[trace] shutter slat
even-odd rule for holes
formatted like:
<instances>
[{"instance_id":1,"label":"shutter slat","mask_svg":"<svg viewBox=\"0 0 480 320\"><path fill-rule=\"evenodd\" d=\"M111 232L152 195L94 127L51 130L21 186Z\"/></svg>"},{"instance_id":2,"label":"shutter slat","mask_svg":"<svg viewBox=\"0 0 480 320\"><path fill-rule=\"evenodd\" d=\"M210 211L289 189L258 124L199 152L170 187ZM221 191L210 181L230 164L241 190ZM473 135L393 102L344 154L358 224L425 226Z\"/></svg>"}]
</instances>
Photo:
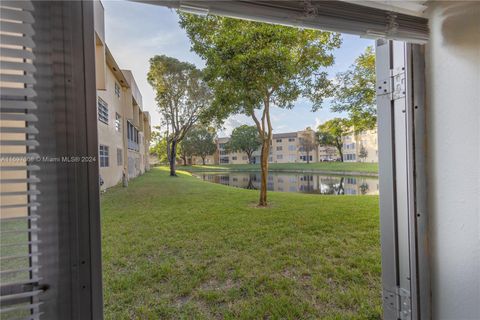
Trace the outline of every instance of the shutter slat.
<instances>
[{"instance_id":1,"label":"shutter slat","mask_svg":"<svg viewBox=\"0 0 480 320\"><path fill-rule=\"evenodd\" d=\"M2 231L3 234L16 233L34 232L36 232L40 230L39 228L30 228L26 229L20 229L6 230ZM4 257L1 258L4 259Z\"/></svg>"},{"instance_id":2,"label":"shutter slat","mask_svg":"<svg viewBox=\"0 0 480 320\"><path fill-rule=\"evenodd\" d=\"M31 101L21 100L1 100L0 108L3 109L27 109L32 110L37 109L37 107L35 103Z\"/></svg>"},{"instance_id":3,"label":"shutter slat","mask_svg":"<svg viewBox=\"0 0 480 320\"><path fill-rule=\"evenodd\" d=\"M34 147L39 146L39 143L35 140L1 140L0 143L0 145L5 146L27 146Z\"/></svg>"},{"instance_id":4,"label":"shutter slat","mask_svg":"<svg viewBox=\"0 0 480 320\"><path fill-rule=\"evenodd\" d=\"M5 243L0 244L0 247L9 247L22 246L26 246L30 245L37 244L41 243L41 241L28 241L30 242L13 243L3 244Z\"/></svg>"},{"instance_id":5,"label":"shutter slat","mask_svg":"<svg viewBox=\"0 0 480 320\"><path fill-rule=\"evenodd\" d=\"M29 24L21 23L17 23L6 21L1 21L0 23L0 27L2 31L6 32L24 34L29 36L33 36L34 35L34 31L31 25Z\"/></svg>"},{"instance_id":6,"label":"shutter slat","mask_svg":"<svg viewBox=\"0 0 480 320\"><path fill-rule=\"evenodd\" d=\"M8 283L2 283L2 287L15 286L23 285L34 284L38 283L41 279L42 278L31 278L25 281L16 281Z\"/></svg>"},{"instance_id":7,"label":"shutter slat","mask_svg":"<svg viewBox=\"0 0 480 320\"><path fill-rule=\"evenodd\" d=\"M25 166L0 166L0 171L23 171L27 170L32 171L36 171L40 170L40 167L36 165L29 165Z\"/></svg>"},{"instance_id":8,"label":"shutter slat","mask_svg":"<svg viewBox=\"0 0 480 320\"><path fill-rule=\"evenodd\" d=\"M2 120L21 121L35 122L38 121L38 117L33 114L17 114L4 113L0 114L0 119Z\"/></svg>"},{"instance_id":9,"label":"shutter slat","mask_svg":"<svg viewBox=\"0 0 480 320\"><path fill-rule=\"evenodd\" d=\"M17 70L26 72L30 72L32 73L36 71L36 70L35 66L31 63L25 62L2 61L0 61L0 68L4 70Z\"/></svg>"},{"instance_id":10,"label":"shutter slat","mask_svg":"<svg viewBox=\"0 0 480 320\"><path fill-rule=\"evenodd\" d=\"M28 258L36 257L41 255L41 253L29 253L31 254L20 255L16 255L10 256L0 257L0 261L13 260L15 259Z\"/></svg>"},{"instance_id":11,"label":"shutter slat","mask_svg":"<svg viewBox=\"0 0 480 320\"><path fill-rule=\"evenodd\" d=\"M34 21L34 19L31 13L27 11L10 9L8 8L2 8L0 15L0 18L6 20L10 20L19 21L32 24ZM2 2L2 6L3 4L5 2ZM19 1L17 2L21 2L23 1Z\"/></svg>"},{"instance_id":12,"label":"shutter slat","mask_svg":"<svg viewBox=\"0 0 480 320\"><path fill-rule=\"evenodd\" d=\"M4 205L0 205L0 209L9 209L16 208L33 207L38 207L39 205L39 203L33 202L28 202L30 203L12 204Z\"/></svg>"},{"instance_id":13,"label":"shutter slat","mask_svg":"<svg viewBox=\"0 0 480 320\"><path fill-rule=\"evenodd\" d=\"M31 214L27 216L21 216L5 218L1 218L0 221L7 221L24 220L36 220L40 217L37 215Z\"/></svg>"},{"instance_id":14,"label":"shutter slat","mask_svg":"<svg viewBox=\"0 0 480 320\"><path fill-rule=\"evenodd\" d=\"M36 266L38 267L33 267L20 269L2 270L1 269L0 274L5 276L6 275L10 275L25 272L31 272L39 269L40 267Z\"/></svg>"},{"instance_id":15,"label":"shutter slat","mask_svg":"<svg viewBox=\"0 0 480 320\"><path fill-rule=\"evenodd\" d=\"M31 98L36 96L36 92L31 88L9 88L1 87L1 92L3 96L26 97Z\"/></svg>"},{"instance_id":16,"label":"shutter slat","mask_svg":"<svg viewBox=\"0 0 480 320\"><path fill-rule=\"evenodd\" d=\"M29 190L25 191L12 191L0 192L0 196L14 196L31 195L39 195L40 193L40 191L36 190Z\"/></svg>"},{"instance_id":17,"label":"shutter slat","mask_svg":"<svg viewBox=\"0 0 480 320\"><path fill-rule=\"evenodd\" d=\"M43 292L43 290L32 290L34 291L30 291L16 294L4 295L3 294L0 298L0 302L2 302L10 300L14 300L24 298L34 297Z\"/></svg>"},{"instance_id":18,"label":"shutter slat","mask_svg":"<svg viewBox=\"0 0 480 320\"><path fill-rule=\"evenodd\" d=\"M14 58L29 59L33 60L35 57L33 53L33 52L27 50L11 48L1 48L2 54L2 56L7 57Z\"/></svg>"},{"instance_id":19,"label":"shutter slat","mask_svg":"<svg viewBox=\"0 0 480 320\"><path fill-rule=\"evenodd\" d=\"M30 126L26 127L2 127L0 128L0 132L5 133L23 133L34 134L38 134L38 130L33 126Z\"/></svg>"},{"instance_id":20,"label":"shutter slat","mask_svg":"<svg viewBox=\"0 0 480 320\"><path fill-rule=\"evenodd\" d=\"M21 47L33 48L36 46L31 38L32 37L15 36L0 34L0 42L4 45L23 46Z\"/></svg>"},{"instance_id":21,"label":"shutter slat","mask_svg":"<svg viewBox=\"0 0 480 320\"><path fill-rule=\"evenodd\" d=\"M26 309L37 308L44 303L40 302L38 303L31 304L27 304L17 305L18 306L4 308L0 310L0 313L5 313L18 310L22 310Z\"/></svg>"},{"instance_id":22,"label":"shutter slat","mask_svg":"<svg viewBox=\"0 0 480 320\"><path fill-rule=\"evenodd\" d=\"M33 5L32 5L31 1L27 1L23 0L22 1L14 0L2 0L1 5L3 7L8 7L20 9L28 11L33 11L34 9Z\"/></svg>"},{"instance_id":23,"label":"shutter slat","mask_svg":"<svg viewBox=\"0 0 480 320\"><path fill-rule=\"evenodd\" d=\"M33 76L31 75L24 75L6 74L1 74L0 78L2 82L9 82L18 83L20 82L26 84L35 84L36 82ZM3 93L3 91L6 87L2 85L1 89Z\"/></svg>"},{"instance_id":24,"label":"shutter slat","mask_svg":"<svg viewBox=\"0 0 480 320\"><path fill-rule=\"evenodd\" d=\"M35 177L32 177L28 178L10 179L0 179L0 183L38 183L41 181L37 178Z\"/></svg>"}]
</instances>

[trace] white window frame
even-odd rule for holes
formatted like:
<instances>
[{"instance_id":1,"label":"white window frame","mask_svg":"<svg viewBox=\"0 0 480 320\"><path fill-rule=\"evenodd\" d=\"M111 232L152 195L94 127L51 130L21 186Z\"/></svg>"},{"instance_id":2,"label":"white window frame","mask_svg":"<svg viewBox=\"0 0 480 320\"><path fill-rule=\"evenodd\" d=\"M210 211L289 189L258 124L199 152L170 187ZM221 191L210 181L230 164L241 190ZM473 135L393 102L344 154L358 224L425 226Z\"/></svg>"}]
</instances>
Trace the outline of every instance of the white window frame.
<instances>
[{"instance_id":1,"label":"white window frame","mask_svg":"<svg viewBox=\"0 0 480 320\"><path fill-rule=\"evenodd\" d=\"M101 168L105 168L110 166L109 155L109 146L100 144L99 147L99 164Z\"/></svg>"},{"instance_id":2,"label":"white window frame","mask_svg":"<svg viewBox=\"0 0 480 320\"><path fill-rule=\"evenodd\" d=\"M109 114L108 103L103 100L102 98L98 97L97 100L98 116L98 120L103 123L107 125L108 125L109 119Z\"/></svg>"}]
</instances>

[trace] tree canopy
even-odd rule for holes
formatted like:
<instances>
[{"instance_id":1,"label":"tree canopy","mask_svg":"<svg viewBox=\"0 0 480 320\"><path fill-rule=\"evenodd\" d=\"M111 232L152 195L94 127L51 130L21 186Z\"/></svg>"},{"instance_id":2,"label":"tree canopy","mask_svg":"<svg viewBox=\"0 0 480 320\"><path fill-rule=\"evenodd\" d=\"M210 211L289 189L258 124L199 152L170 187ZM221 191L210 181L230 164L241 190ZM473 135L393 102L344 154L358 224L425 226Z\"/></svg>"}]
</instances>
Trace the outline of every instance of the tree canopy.
<instances>
[{"instance_id":1,"label":"tree canopy","mask_svg":"<svg viewBox=\"0 0 480 320\"><path fill-rule=\"evenodd\" d=\"M338 83L332 93L333 100L331 110L335 112L347 112L356 132L374 128L377 122L376 101L376 92L375 88L376 84L375 67L375 54L372 47L367 47L364 53L359 56L349 70L337 74L336 79Z\"/></svg>"},{"instance_id":2,"label":"tree canopy","mask_svg":"<svg viewBox=\"0 0 480 320\"><path fill-rule=\"evenodd\" d=\"M249 163L252 163L252 156L255 151L262 145L262 143L257 130L255 126L242 125L236 128L232 131L231 137L229 141L226 146L227 150L235 152L241 151L246 153L248 158Z\"/></svg>"},{"instance_id":3,"label":"tree canopy","mask_svg":"<svg viewBox=\"0 0 480 320\"><path fill-rule=\"evenodd\" d=\"M305 97L311 101L314 109L320 107L325 96L330 94L332 89L325 68L332 65L334 61L332 51L340 46L341 40L340 35L335 33L303 29L216 16L201 17L189 14L180 13L180 24L186 31L192 43L192 48L205 62L205 79L213 90L214 98L209 114L221 120L233 114L245 114L253 119L262 142L261 155L261 164L262 174L259 206L267 206L266 195L267 191L268 157L273 130L270 118L270 107L291 108L299 97ZM260 115L256 115L255 110L259 111Z\"/></svg>"},{"instance_id":4,"label":"tree canopy","mask_svg":"<svg viewBox=\"0 0 480 320\"><path fill-rule=\"evenodd\" d=\"M343 153L342 148L343 144L342 137L343 136L350 131L351 122L347 119L341 118L335 118L325 122L318 127L317 135L318 143L322 146L331 146L336 147L338 151L342 162L343 162Z\"/></svg>"},{"instance_id":5,"label":"tree canopy","mask_svg":"<svg viewBox=\"0 0 480 320\"><path fill-rule=\"evenodd\" d=\"M211 96L211 92L203 77L203 73L192 64L185 62L163 55L156 55L150 59L150 69L147 76L148 81L156 92L156 99L158 110L163 118L163 124L166 131L167 147L167 152L172 155L168 157L170 162L170 174L175 177L175 157L177 153L176 147L183 139L192 126L201 120L205 119L206 111L210 106Z\"/></svg>"},{"instance_id":6,"label":"tree canopy","mask_svg":"<svg viewBox=\"0 0 480 320\"><path fill-rule=\"evenodd\" d=\"M189 135L193 148L193 155L198 156L202 158L203 165L206 165L205 160L207 156L212 155L216 152L216 145L214 141L216 136L216 133L214 129L203 126L195 126L188 135Z\"/></svg>"}]
</instances>

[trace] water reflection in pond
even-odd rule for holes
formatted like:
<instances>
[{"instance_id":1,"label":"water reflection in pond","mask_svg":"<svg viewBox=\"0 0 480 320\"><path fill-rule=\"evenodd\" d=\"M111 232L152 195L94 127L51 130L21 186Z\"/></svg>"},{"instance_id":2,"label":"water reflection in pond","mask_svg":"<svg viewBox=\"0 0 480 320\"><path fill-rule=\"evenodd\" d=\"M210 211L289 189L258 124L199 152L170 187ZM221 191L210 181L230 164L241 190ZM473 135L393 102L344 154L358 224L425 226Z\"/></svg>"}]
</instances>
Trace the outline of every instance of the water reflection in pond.
<instances>
[{"instance_id":1,"label":"water reflection in pond","mask_svg":"<svg viewBox=\"0 0 480 320\"><path fill-rule=\"evenodd\" d=\"M267 188L272 191L289 192L295 192L330 195L379 195L378 177L371 177L345 176L304 173L287 173L269 172ZM260 189L260 172L209 172L207 173L194 173L195 176L206 181L236 187L248 189Z\"/></svg>"}]
</instances>

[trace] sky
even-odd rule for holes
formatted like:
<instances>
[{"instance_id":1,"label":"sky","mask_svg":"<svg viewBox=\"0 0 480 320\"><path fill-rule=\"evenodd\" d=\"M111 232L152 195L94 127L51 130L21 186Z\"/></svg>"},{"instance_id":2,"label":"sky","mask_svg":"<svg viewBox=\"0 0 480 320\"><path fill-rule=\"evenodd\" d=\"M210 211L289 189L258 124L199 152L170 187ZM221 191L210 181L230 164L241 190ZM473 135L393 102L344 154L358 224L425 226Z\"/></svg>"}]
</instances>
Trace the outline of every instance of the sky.
<instances>
[{"instance_id":1,"label":"sky","mask_svg":"<svg viewBox=\"0 0 480 320\"><path fill-rule=\"evenodd\" d=\"M202 69L205 65L200 57L190 50L190 42L184 30L180 28L176 12L167 8L128 1L108 0L102 0L105 11L105 36L107 45L112 53L120 68L131 70L142 95L144 111L149 111L152 119L152 127L160 124L160 117L156 109L155 95L154 91L146 79L149 68L149 59L155 55L164 54L193 64ZM317 112L311 112L311 103L305 99L299 99L292 110L286 110L274 107L271 113L272 125L275 133L298 131L309 127L316 128L319 124L340 115L329 111L328 105ZM335 64L327 70L331 79L337 73L346 70L363 51L368 46L374 46L373 40L360 38L359 36L347 35L342 35L343 41L341 48L334 51ZM253 121L248 117L241 115L235 115L226 120L223 130L219 131L219 136L228 136L235 127L244 124L253 125Z\"/></svg>"}]
</instances>

